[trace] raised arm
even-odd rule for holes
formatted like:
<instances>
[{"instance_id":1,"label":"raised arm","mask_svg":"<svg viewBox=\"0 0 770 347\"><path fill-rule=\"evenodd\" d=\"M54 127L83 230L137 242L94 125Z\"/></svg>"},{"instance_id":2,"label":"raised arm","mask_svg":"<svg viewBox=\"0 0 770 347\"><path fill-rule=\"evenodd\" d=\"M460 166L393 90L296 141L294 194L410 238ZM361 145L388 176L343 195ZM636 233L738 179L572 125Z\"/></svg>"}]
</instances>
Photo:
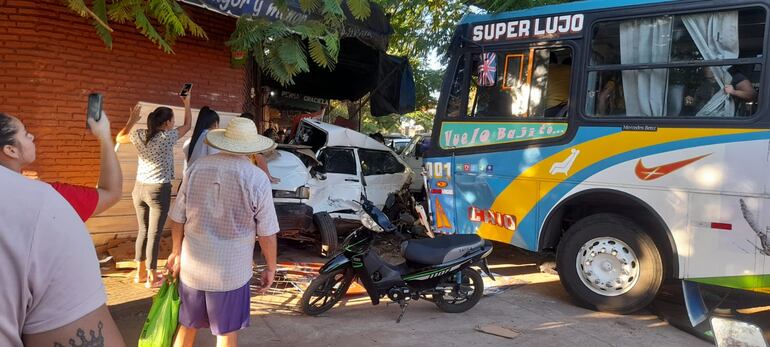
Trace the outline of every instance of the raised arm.
<instances>
[{"instance_id":1,"label":"raised arm","mask_svg":"<svg viewBox=\"0 0 770 347\"><path fill-rule=\"evenodd\" d=\"M91 132L97 138L100 143L100 177L97 185L98 201L93 215L101 213L119 201L122 194L122 171L115 152L111 134L110 124L106 113L102 112L101 119L97 122L89 117L88 121Z\"/></svg>"},{"instance_id":2,"label":"raised arm","mask_svg":"<svg viewBox=\"0 0 770 347\"><path fill-rule=\"evenodd\" d=\"M192 114L190 100L190 95L192 91L190 91L187 96L182 97L185 109L184 123L179 127L177 129L180 138L184 136L192 127Z\"/></svg>"},{"instance_id":3,"label":"raised arm","mask_svg":"<svg viewBox=\"0 0 770 347\"><path fill-rule=\"evenodd\" d=\"M125 144L130 143L130 133L132 129L141 118L140 114L141 108L138 104L131 109L129 118L127 123L124 128L120 130L116 137L116 142L120 144Z\"/></svg>"}]
</instances>

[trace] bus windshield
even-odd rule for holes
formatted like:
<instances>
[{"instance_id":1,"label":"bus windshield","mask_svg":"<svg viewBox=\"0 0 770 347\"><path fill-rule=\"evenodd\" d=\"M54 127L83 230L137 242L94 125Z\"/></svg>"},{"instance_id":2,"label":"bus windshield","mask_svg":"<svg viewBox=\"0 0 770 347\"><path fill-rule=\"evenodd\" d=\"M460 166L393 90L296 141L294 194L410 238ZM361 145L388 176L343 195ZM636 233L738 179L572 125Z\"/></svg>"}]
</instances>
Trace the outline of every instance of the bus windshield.
<instances>
[{"instance_id":1,"label":"bus windshield","mask_svg":"<svg viewBox=\"0 0 770 347\"><path fill-rule=\"evenodd\" d=\"M570 86L570 79L572 56L570 49L565 47L555 48L499 51L472 55L471 71L476 72L472 76L469 90L467 116L474 118L493 118L504 119L527 118L566 118ZM498 63L502 68L497 71Z\"/></svg>"}]
</instances>

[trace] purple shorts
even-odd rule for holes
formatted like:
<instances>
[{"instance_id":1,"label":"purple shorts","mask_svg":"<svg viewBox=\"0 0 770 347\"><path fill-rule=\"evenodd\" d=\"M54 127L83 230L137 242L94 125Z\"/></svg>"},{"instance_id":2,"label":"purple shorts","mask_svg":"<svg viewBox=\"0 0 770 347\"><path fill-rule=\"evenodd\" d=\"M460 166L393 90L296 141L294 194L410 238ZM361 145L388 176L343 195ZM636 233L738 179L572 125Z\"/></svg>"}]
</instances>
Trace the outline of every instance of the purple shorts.
<instances>
[{"instance_id":1,"label":"purple shorts","mask_svg":"<svg viewBox=\"0 0 770 347\"><path fill-rule=\"evenodd\" d=\"M204 328L210 328L212 333L219 336L248 327L250 323L250 295L249 282L237 289L225 292L210 292L197 290L189 287L180 281L179 292L181 302L179 312L179 323L185 327L197 329Z\"/></svg>"}]
</instances>

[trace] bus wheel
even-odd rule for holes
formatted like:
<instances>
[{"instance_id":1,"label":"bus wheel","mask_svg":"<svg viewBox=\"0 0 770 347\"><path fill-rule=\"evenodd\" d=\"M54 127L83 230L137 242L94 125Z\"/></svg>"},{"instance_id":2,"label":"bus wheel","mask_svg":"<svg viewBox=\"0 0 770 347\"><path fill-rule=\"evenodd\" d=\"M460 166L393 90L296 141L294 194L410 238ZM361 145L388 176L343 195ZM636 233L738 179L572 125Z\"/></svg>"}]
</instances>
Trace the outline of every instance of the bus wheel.
<instances>
[{"instance_id":1,"label":"bus wheel","mask_svg":"<svg viewBox=\"0 0 770 347\"><path fill-rule=\"evenodd\" d=\"M661 285L663 277L663 268L660 254L654 242L637 223L621 215L606 213L600 213L583 218L569 228L559 244L557 252L557 264L561 283L579 305L594 310L624 314L631 313L645 307L653 300Z\"/></svg>"}]
</instances>

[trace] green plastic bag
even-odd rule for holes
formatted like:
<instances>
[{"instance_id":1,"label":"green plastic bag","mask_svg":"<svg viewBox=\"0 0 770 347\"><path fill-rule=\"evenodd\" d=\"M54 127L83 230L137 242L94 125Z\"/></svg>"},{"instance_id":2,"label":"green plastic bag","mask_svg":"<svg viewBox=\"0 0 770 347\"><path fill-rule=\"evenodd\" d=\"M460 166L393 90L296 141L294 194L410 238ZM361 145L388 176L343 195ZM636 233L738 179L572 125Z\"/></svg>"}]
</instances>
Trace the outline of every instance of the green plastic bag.
<instances>
[{"instance_id":1,"label":"green plastic bag","mask_svg":"<svg viewBox=\"0 0 770 347\"><path fill-rule=\"evenodd\" d=\"M139 338L138 347L168 347L172 346L173 339L177 329L180 300L176 282L164 281L158 293L155 297L147 318Z\"/></svg>"}]
</instances>

